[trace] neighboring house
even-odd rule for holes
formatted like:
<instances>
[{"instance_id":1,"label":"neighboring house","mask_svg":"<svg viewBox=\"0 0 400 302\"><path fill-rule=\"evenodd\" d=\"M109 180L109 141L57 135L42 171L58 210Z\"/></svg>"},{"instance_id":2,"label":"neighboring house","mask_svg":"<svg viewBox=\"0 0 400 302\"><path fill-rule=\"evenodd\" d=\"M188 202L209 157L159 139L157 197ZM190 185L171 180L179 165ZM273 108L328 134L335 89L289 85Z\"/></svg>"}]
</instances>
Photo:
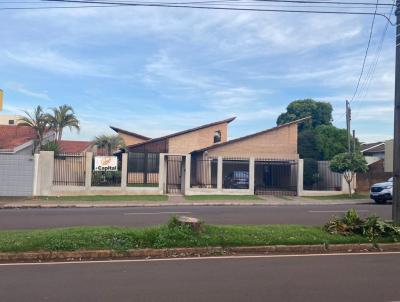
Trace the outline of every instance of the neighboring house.
<instances>
[{"instance_id":1,"label":"neighboring house","mask_svg":"<svg viewBox=\"0 0 400 302\"><path fill-rule=\"evenodd\" d=\"M16 115L0 115L0 125L15 125L19 123L19 120L20 116Z\"/></svg>"},{"instance_id":2,"label":"neighboring house","mask_svg":"<svg viewBox=\"0 0 400 302\"><path fill-rule=\"evenodd\" d=\"M385 158L385 142L378 142L374 143L362 143L360 147L360 151L364 156L368 164L369 165L380 160Z\"/></svg>"},{"instance_id":3,"label":"neighboring house","mask_svg":"<svg viewBox=\"0 0 400 302\"><path fill-rule=\"evenodd\" d=\"M34 167L34 163L33 156L36 134L34 130L29 127L13 125L0 125L0 196L31 196L33 191ZM45 140L54 139L54 133L50 131L45 134Z\"/></svg>"},{"instance_id":4,"label":"neighboring house","mask_svg":"<svg viewBox=\"0 0 400 302\"><path fill-rule=\"evenodd\" d=\"M36 138L36 133L32 128L24 126L12 125L0 125L0 153L17 154L23 154L32 155L34 147L34 143ZM48 131L44 138L45 141L54 138L54 134L52 131Z\"/></svg>"},{"instance_id":5,"label":"neighboring house","mask_svg":"<svg viewBox=\"0 0 400 302\"><path fill-rule=\"evenodd\" d=\"M116 127L110 126L110 128L116 132L121 137L124 142L124 143L126 146L135 144L142 143L151 139L151 138L132 132L122 129Z\"/></svg>"},{"instance_id":6,"label":"neighboring house","mask_svg":"<svg viewBox=\"0 0 400 302\"><path fill-rule=\"evenodd\" d=\"M92 152L94 151L96 147L95 147L93 142L91 141L80 141L66 140L62 140L58 142L58 143L60 150L61 153L75 153Z\"/></svg>"}]
</instances>

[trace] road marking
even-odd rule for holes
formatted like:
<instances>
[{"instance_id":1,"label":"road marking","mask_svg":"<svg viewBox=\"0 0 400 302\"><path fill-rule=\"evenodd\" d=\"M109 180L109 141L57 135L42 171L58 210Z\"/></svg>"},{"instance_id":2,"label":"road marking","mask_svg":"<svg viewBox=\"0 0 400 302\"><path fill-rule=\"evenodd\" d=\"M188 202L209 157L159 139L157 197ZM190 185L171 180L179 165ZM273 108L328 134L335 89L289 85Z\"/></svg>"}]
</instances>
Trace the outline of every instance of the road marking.
<instances>
[{"instance_id":1,"label":"road marking","mask_svg":"<svg viewBox=\"0 0 400 302\"><path fill-rule=\"evenodd\" d=\"M349 211L347 210L310 210L307 212L312 213L345 213ZM369 212L369 210L357 210L357 212Z\"/></svg>"},{"instance_id":2,"label":"road marking","mask_svg":"<svg viewBox=\"0 0 400 302\"><path fill-rule=\"evenodd\" d=\"M20 263L0 263L0 267L3 266L25 266L48 265L57 265L80 264L96 264L119 263L149 262L190 261L219 260L242 259L284 258L305 257L318 257L341 256L365 256L388 255L400 255L400 252L359 252L355 253L339 253L317 254L297 254L275 255L257 255L235 256L219 256L197 257L173 258L145 259L133 259L111 260L76 261L56 262L42 262Z\"/></svg>"},{"instance_id":3,"label":"road marking","mask_svg":"<svg viewBox=\"0 0 400 302\"><path fill-rule=\"evenodd\" d=\"M144 212L128 213L122 213L125 215L154 215L171 214L189 214L193 212L171 212L165 211L167 212Z\"/></svg>"}]
</instances>

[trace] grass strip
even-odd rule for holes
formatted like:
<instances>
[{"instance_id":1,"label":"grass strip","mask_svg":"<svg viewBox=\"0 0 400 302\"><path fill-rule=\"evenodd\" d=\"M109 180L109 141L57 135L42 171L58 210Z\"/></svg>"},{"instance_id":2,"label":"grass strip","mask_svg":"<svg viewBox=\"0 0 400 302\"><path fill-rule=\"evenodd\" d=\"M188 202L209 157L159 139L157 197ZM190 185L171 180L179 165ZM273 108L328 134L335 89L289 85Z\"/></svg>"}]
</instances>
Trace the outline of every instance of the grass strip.
<instances>
[{"instance_id":1,"label":"grass strip","mask_svg":"<svg viewBox=\"0 0 400 302\"><path fill-rule=\"evenodd\" d=\"M368 195L360 194L353 194L351 198L350 197L348 194L339 194L341 195L322 196L303 196L303 197L308 199L323 200L349 200L366 199L370 199Z\"/></svg>"},{"instance_id":2,"label":"grass strip","mask_svg":"<svg viewBox=\"0 0 400 302\"><path fill-rule=\"evenodd\" d=\"M37 198L45 201L77 201L75 202L84 201L94 202L103 201L111 201L109 202L116 201L168 201L168 195L85 195L81 196L44 196Z\"/></svg>"},{"instance_id":3,"label":"grass strip","mask_svg":"<svg viewBox=\"0 0 400 302\"><path fill-rule=\"evenodd\" d=\"M145 248L201 247L223 246L221 247L238 246L287 245L305 244L303 245L321 244L367 243L368 239L358 235L346 236L329 234L320 227L293 225L261 225L255 226L251 225L204 225L201 232L194 232L190 228L182 226L162 226L143 228L103 227L80 227L34 230L0 231L0 252L57 251L93 250L102 249L108 249L122 251L130 249ZM393 242L395 238L381 238L376 242Z\"/></svg>"},{"instance_id":4,"label":"grass strip","mask_svg":"<svg viewBox=\"0 0 400 302\"><path fill-rule=\"evenodd\" d=\"M249 200L253 201L256 200L261 200L258 196L254 195L193 195L189 196L185 196L185 199L189 201L207 201L211 200L218 201L236 201L234 200L245 201Z\"/></svg>"}]
</instances>

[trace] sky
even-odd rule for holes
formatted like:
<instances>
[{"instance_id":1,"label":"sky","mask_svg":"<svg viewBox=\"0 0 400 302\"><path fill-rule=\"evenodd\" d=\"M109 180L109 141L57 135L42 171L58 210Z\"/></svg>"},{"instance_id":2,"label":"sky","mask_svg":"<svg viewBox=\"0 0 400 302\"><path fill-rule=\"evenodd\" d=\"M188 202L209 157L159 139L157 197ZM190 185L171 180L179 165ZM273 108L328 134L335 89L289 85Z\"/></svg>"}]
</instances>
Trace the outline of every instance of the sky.
<instances>
[{"instance_id":1,"label":"sky","mask_svg":"<svg viewBox=\"0 0 400 302\"><path fill-rule=\"evenodd\" d=\"M113 133L107 126L111 125L151 137L160 136L233 116L238 118L229 126L229 138L235 138L275 126L277 118L292 100L309 98L332 103L334 126L345 128L345 100L352 98L361 69L370 31L372 16L282 14L262 12L212 11L146 7L109 7L76 9L0 11L0 88L4 90L4 110L0 114L20 114L22 110L31 110L38 105L49 108L64 104L72 105L81 123L80 133L66 131L64 139L93 139L96 135ZM379 57L378 48L386 22L384 18L377 16L364 75L369 75L374 62L378 59L375 71L370 79L363 77L360 92L352 103L352 125L361 141L368 142L380 141L393 137L394 64L394 29L390 25Z\"/></svg>"}]
</instances>

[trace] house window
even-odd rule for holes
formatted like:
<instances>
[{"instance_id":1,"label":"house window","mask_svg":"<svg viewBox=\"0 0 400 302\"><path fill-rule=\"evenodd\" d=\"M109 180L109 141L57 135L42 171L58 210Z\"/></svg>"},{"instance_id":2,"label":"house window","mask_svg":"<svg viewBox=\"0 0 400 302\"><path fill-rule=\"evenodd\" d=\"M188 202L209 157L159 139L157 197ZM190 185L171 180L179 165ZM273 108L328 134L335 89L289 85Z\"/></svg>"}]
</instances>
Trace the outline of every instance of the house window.
<instances>
[{"instance_id":1,"label":"house window","mask_svg":"<svg viewBox=\"0 0 400 302\"><path fill-rule=\"evenodd\" d=\"M15 121L13 120L9 120L8 124L10 125L14 125Z\"/></svg>"},{"instance_id":2,"label":"house window","mask_svg":"<svg viewBox=\"0 0 400 302\"><path fill-rule=\"evenodd\" d=\"M214 143L222 142L221 141L221 131L219 130L217 131L215 131L214 134Z\"/></svg>"}]
</instances>

